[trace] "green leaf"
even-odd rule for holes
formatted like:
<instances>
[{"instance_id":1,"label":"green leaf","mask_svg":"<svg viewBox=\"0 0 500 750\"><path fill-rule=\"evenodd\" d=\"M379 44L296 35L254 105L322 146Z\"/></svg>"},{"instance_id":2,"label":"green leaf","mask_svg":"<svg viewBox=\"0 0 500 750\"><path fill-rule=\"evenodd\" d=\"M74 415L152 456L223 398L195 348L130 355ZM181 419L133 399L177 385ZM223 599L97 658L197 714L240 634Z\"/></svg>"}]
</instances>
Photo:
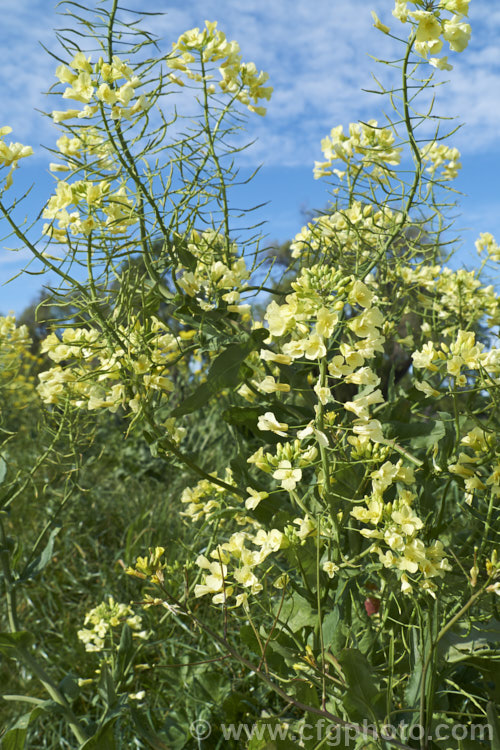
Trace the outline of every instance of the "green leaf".
<instances>
[{"instance_id":1,"label":"green leaf","mask_svg":"<svg viewBox=\"0 0 500 750\"><path fill-rule=\"evenodd\" d=\"M297 700L305 705L315 708L320 708L320 702L317 689L312 685L305 682L296 681L293 689ZM311 717L315 714L310 715Z\"/></svg>"},{"instance_id":2,"label":"green leaf","mask_svg":"<svg viewBox=\"0 0 500 750\"><path fill-rule=\"evenodd\" d=\"M343 702L350 718L354 720L370 719L378 715L381 719L383 712L376 705L383 702L384 694L379 688L373 675L373 669L364 655L358 649L344 649L340 654L338 659L346 678L348 689L343 698Z\"/></svg>"},{"instance_id":3,"label":"green leaf","mask_svg":"<svg viewBox=\"0 0 500 750\"><path fill-rule=\"evenodd\" d=\"M486 653L490 655L492 651L500 651L500 621L493 619L488 622L484 623L479 622L472 626L464 625L457 628L460 632L448 632L442 640L440 644L440 650L446 661L451 662L463 661L472 657L480 657L482 653Z\"/></svg>"},{"instance_id":4,"label":"green leaf","mask_svg":"<svg viewBox=\"0 0 500 750\"><path fill-rule=\"evenodd\" d=\"M170 750L170 746L157 734L148 717L141 711L131 704L130 703L129 708L131 717L138 735L147 742L149 746L155 750Z\"/></svg>"},{"instance_id":5,"label":"green leaf","mask_svg":"<svg viewBox=\"0 0 500 750\"><path fill-rule=\"evenodd\" d=\"M52 530L45 546L41 553L38 555L26 565L20 576L20 581L26 581L33 578L45 569L52 558L55 539L61 529L61 525L57 525Z\"/></svg>"},{"instance_id":6,"label":"green leaf","mask_svg":"<svg viewBox=\"0 0 500 750\"><path fill-rule=\"evenodd\" d=\"M243 407L231 407L223 411L222 418L229 424L237 426L245 426L249 428L253 431L257 429L257 424L259 416L262 414L262 408L247 406Z\"/></svg>"},{"instance_id":7,"label":"green leaf","mask_svg":"<svg viewBox=\"0 0 500 750\"><path fill-rule=\"evenodd\" d=\"M79 696L80 692L76 678L72 674L68 674L59 682L59 689L68 700L71 701L75 700Z\"/></svg>"},{"instance_id":8,"label":"green leaf","mask_svg":"<svg viewBox=\"0 0 500 750\"><path fill-rule=\"evenodd\" d=\"M118 715L114 715L102 724L94 735L85 742L80 748L80 750L116 750L116 746L114 732L114 725L118 719Z\"/></svg>"},{"instance_id":9,"label":"green leaf","mask_svg":"<svg viewBox=\"0 0 500 750\"><path fill-rule=\"evenodd\" d=\"M134 652L134 647L131 628L125 623L122 628L120 642L115 667L113 671L113 675L114 681L118 683L121 679L125 678L132 661Z\"/></svg>"},{"instance_id":10,"label":"green leaf","mask_svg":"<svg viewBox=\"0 0 500 750\"><path fill-rule=\"evenodd\" d=\"M194 271L197 265L197 259L195 255L181 245L176 248L177 255L182 265L190 271Z\"/></svg>"},{"instance_id":11,"label":"green leaf","mask_svg":"<svg viewBox=\"0 0 500 750\"><path fill-rule=\"evenodd\" d=\"M0 653L5 653L9 655L13 655L12 652L19 648L28 648L33 642L34 638L32 634L26 631L19 631L12 633L0 633Z\"/></svg>"},{"instance_id":12,"label":"green leaf","mask_svg":"<svg viewBox=\"0 0 500 750\"><path fill-rule=\"evenodd\" d=\"M261 345L262 339L267 337L268 332L263 329L256 329L243 342L230 344L212 363L206 381L199 385L197 389L172 412L172 416L176 417L191 413L204 405L215 395L225 388L235 388L240 381L240 368L245 358L253 351Z\"/></svg>"},{"instance_id":13,"label":"green leaf","mask_svg":"<svg viewBox=\"0 0 500 750\"><path fill-rule=\"evenodd\" d=\"M446 432L445 426L442 421L429 419L429 420L418 422L409 422L391 421L387 423L388 430L387 437L391 440L395 439L398 442L410 441L412 449L424 448L428 448L435 445L445 436Z\"/></svg>"},{"instance_id":14,"label":"green leaf","mask_svg":"<svg viewBox=\"0 0 500 750\"><path fill-rule=\"evenodd\" d=\"M340 624L340 607L336 607L328 613L323 619L322 627L323 633L323 639L325 648L330 648L332 644L337 638L337 634Z\"/></svg>"},{"instance_id":15,"label":"green leaf","mask_svg":"<svg viewBox=\"0 0 500 750\"><path fill-rule=\"evenodd\" d=\"M295 593L292 597L286 600L283 604L280 614L280 620L286 623L292 632L297 632L307 626L314 626L315 620L315 615L308 601L299 594ZM277 603L275 609L275 615L277 613L279 606Z\"/></svg>"},{"instance_id":16,"label":"green leaf","mask_svg":"<svg viewBox=\"0 0 500 750\"><path fill-rule=\"evenodd\" d=\"M30 724L43 712L43 708L39 707L35 707L34 709L20 717L17 721L3 736L1 742L1 746L2 750L24 750L25 746L27 732Z\"/></svg>"}]
</instances>

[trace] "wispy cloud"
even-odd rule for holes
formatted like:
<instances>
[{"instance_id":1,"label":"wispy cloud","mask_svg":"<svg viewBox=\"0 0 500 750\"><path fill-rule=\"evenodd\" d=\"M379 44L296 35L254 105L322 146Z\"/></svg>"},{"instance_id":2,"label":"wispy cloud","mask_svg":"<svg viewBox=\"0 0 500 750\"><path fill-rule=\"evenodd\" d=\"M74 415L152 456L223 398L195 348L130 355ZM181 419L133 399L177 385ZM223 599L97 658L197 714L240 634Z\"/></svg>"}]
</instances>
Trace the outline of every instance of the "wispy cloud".
<instances>
[{"instance_id":1,"label":"wispy cloud","mask_svg":"<svg viewBox=\"0 0 500 750\"><path fill-rule=\"evenodd\" d=\"M246 160L274 165L310 165L320 157L319 142L333 125L374 117L382 123L384 107L390 109L389 101L360 91L375 86L369 72L375 67L382 78L390 84L392 71L386 66L376 66L370 56L390 57L398 54L397 45L372 27L371 0L318 0L314 2L278 0L172 0L165 14L145 22L162 40L164 53L181 32L194 26L203 26L205 19L216 20L229 37L239 41L244 59L254 61L258 67L268 71L275 90L266 119L251 117L248 132L259 141L246 156ZM3 102L8 102L4 116L14 128L18 139L53 142L51 123L34 112L34 108L51 109L50 102L40 92L51 86L55 62L43 51L38 41L55 50L52 28L62 23L46 0L20 0L3 8L0 41L9 54L5 56L0 77L0 92ZM438 89L438 112L464 123L467 127L455 136L455 143L466 153L480 153L493 149L499 152L498 125L500 114L500 98L492 94L500 90L500 53L497 42L500 26L500 9L492 9L489 0L475 0L471 5L472 44L462 55L450 55L456 68L450 73L438 73L438 78L451 83ZM383 12L379 1L378 14L400 34L408 31L390 15L391 1ZM147 11L164 11L165 3L161 0L149 0Z\"/></svg>"}]
</instances>

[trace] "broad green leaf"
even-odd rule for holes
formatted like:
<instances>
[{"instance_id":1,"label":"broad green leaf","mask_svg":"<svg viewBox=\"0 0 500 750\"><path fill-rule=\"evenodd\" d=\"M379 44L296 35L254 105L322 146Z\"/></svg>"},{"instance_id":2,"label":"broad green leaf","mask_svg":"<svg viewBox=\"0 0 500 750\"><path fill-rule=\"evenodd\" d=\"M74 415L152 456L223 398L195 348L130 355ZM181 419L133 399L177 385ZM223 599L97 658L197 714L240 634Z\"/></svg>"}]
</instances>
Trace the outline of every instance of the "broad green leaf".
<instances>
[{"instance_id":1,"label":"broad green leaf","mask_svg":"<svg viewBox=\"0 0 500 750\"><path fill-rule=\"evenodd\" d=\"M280 620L286 623L292 632L297 632L308 625L313 627L315 623L315 615L308 601L299 594L295 593L291 598L285 600L281 609L280 616ZM277 613L279 606L277 603L275 609L275 615Z\"/></svg>"},{"instance_id":2,"label":"broad green leaf","mask_svg":"<svg viewBox=\"0 0 500 750\"><path fill-rule=\"evenodd\" d=\"M113 673L114 682L117 682L126 676L131 664L134 652L134 647L131 628L125 623L122 627L120 642L117 655L115 667Z\"/></svg>"},{"instance_id":3,"label":"broad green leaf","mask_svg":"<svg viewBox=\"0 0 500 750\"><path fill-rule=\"evenodd\" d=\"M336 607L324 616L322 625L323 633L323 639L325 648L330 648L332 643L336 640L338 630L340 626L340 607Z\"/></svg>"},{"instance_id":4,"label":"broad green leaf","mask_svg":"<svg viewBox=\"0 0 500 750\"><path fill-rule=\"evenodd\" d=\"M7 464L3 456L1 454L0 456L0 483L2 483L5 477L7 469Z\"/></svg>"},{"instance_id":5,"label":"broad green leaf","mask_svg":"<svg viewBox=\"0 0 500 750\"><path fill-rule=\"evenodd\" d=\"M197 260L196 256L184 247L181 245L175 249L179 259L183 266L190 271L194 271L197 265Z\"/></svg>"},{"instance_id":6,"label":"broad green leaf","mask_svg":"<svg viewBox=\"0 0 500 750\"><path fill-rule=\"evenodd\" d=\"M135 729L140 737L154 750L170 750L170 744L167 744L156 732L145 712L138 710L131 702L129 709Z\"/></svg>"},{"instance_id":7,"label":"broad green leaf","mask_svg":"<svg viewBox=\"0 0 500 750\"><path fill-rule=\"evenodd\" d=\"M484 623L479 622L472 626L464 625L456 628L462 632L447 633L440 644L441 653L448 662L455 662L460 661L474 657L480 657L485 652L490 655L494 651L500 652L500 621L493 619L488 622Z\"/></svg>"},{"instance_id":8,"label":"broad green leaf","mask_svg":"<svg viewBox=\"0 0 500 750\"><path fill-rule=\"evenodd\" d=\"M59 689L67 699L71 701L76 700L80 693L80 689L78 686L77 680L72 674L68 674L59 682Z\"/></svg>"},{"instance_id":9,"label":"broad green leaf","mask_svg":"<svg viewBox=\"0 0 500 750\"><path fill-rule=\"evenodd\" d=\"M386 423L387 430L385 432L389 440L393 440L406 443L408 440L411 448L416 449L421 448L426 449L437 444L447 433L443 421L430 419L425 421L415 421L411 422L391 421Z\"/></svg>"},{"instance_id":10,"label":"broad green leaf","mask_svg":"<svg viewBox=\"0 0 500 750\"><path fill-rule=\"evenodd\" d=\"M208 402L210 398L225 388L234 388L240 381L239 375L240 367L244 360L251 352L260 347L262 340L269 334L263 329L257 329L243 341L239 343L232 343L213 361L208 374L206 382L199 385L197 389L172 412L172 416L177 417L190 413L200 408Z\"/></svg>"},{"instance_id":11,"label":"broad green leaf","mask_svg":"<svg viewBox=\"0 0 500 750\"><path fill-rule=\"evenodd\" d=\"M85 742L80 748L80 750L116 750L116 747L114 731L114 725L118 719L118 715L114 715L102 724L94 735Z\"/></svg>"},{"instance_id":12,"label":"broad green leaf","mask_svg":"<svg viewBox=\"0 0 500 750\"><path fill-rule=\"evenodd\" d=\"M24 750L26 741L27 732L30 724L43 712L43 708L39 707L35 707L33 710L21 716L13 726L5 732L1 740L1 746L2 750Z\"/></svg>"},{"instance_id":13,"label":"broad green leaf","mask_svg":"<svg viewBox=\"0 0 500 750\"><path fill-rule=\"evenodd\" d=\"M20 581L26 581L34 577L45 569L52 558L55 539L61 529L61 525L57 525L50 533L48 540L42 552L27 564L20 576Z\"/></svg>"},{"instance_id":14,"label":"broad green leaf","mask_svg":"<svg viewBox=\"0 0 500 750\"><path fill-rule=\"evenodd\" d=\"M344 695L343 700L344 706L352 720L358 720L370 719L378 714L382 718L378 705L384 697L384 693L378 687L373 674L373 669L364 655L358 649L344 649L340 654L338 659L346 678L348 689Z\"/></svg>"}]
</instances>

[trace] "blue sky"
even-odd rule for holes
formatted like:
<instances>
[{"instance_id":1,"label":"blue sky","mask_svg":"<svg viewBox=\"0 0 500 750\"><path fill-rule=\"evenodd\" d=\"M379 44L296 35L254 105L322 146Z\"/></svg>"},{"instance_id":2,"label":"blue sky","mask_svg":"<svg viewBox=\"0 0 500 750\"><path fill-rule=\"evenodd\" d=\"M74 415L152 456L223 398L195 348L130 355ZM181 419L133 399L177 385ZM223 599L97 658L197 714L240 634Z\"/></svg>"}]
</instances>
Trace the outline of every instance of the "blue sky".
<instances>
[{"instance_id":1,"label":"blue sky","mask_svg":"<svg viewBox=\"0 0 500 750\"><path fill-rule=\"evenodd\" d=\"M369 56L390 57L394 49L390 39L373 28L370 10L376 10L380 18L398 31L405 30L391 15L393 0L272 0L148 0L147 11L165 11L165 16L150 21L150 27L163 39L162 48L166 53L181 31L204 24L205 19L216 20L229 38L238 40L245 61L253 60L259 68L268 71L275 90L266 118L249 117L248 136L259 140L242 158L246 169L262 163L263 167L253 183L238 196L238 205L270 202L257 218L267 221L265 231L269 238L281 241L294 236L305 222L301 212L326 205L326 186L312 177L313 160L321 160L320 141L335 125L375 118L382 124L384 108L389 108L387 100L361 91L374 85L369 71L382 72ZM500 170L500 56L500 9L489 0L471 0L470 17L473 38L465 53L449 55L455 69L449 73L438 73L437 79L450 82L438 89L437 112L465 124L450 143L462 151L462 174L453 186L467 194L460 197L459 217L456 226L464 241L454 263L472 266L475 260L474 242L480 231L490 231L500 240L500 190L497 183ZM12 139L34 146L35 156L21 163L15 177L14 192L35 182L33 194L25 204L28 212L38 211L51 192L52 177L46 172L50 156L41 146L53 144L58 133L50 121L36 110L52 110L52 104L43 93L53 84L55 63L40 44L57 51L53 28L65 25L48 0L1 0L0 48L7 50L0 73L2 124L13 127ZM45 279L40 276L24 274L0 289L0 312L20 311L33 299ZM0 247L0 279L2 284L19 272L29 257L27 251L12 252L5 248L15 246L13 240L2 240Z\"/></svg>"}]
</instances>

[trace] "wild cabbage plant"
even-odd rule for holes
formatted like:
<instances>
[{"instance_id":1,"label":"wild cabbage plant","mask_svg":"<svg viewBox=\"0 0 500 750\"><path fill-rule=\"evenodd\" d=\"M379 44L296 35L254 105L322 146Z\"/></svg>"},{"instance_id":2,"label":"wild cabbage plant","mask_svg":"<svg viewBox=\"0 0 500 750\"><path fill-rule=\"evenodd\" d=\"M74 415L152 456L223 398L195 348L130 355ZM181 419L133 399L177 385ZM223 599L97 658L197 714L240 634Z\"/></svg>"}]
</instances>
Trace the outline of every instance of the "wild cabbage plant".
<instances>
[{"instance_id":1,"label":"wild cabbage plant","mask_svg":"<svg viewBox=\"0 0 500 750\"><path fill-rule=\"evenodd\" d=\"M267 77L213 21L183 33L165 56L147 31L113 0L93 14L70 2L65 6L79 34L59 37L66 55L51 89L71 106L50 112L61 131L52 168L57 184L43 211L45 249L13 221L8 202L13 170L30 147L1 142L0 155L7 172L0 208L13 234L61 281L60 300L71 298L71 317L57 323L40 348L51 364L39 375L38 396L50 412L70 421L79 410L121 418L124 433L144 435L154 456L181 467L190 481L178 498L178 513L198 535L179 557L162 544L123 564L137 585L133 602L98 601L74 636L95 658L95 673L81 675L80 688L97 724L77 715L67 696L53 695L82 747L113 747L120 722L130 722L137 747L218 747L239 737L224 732L235 716L255 733L242 735L246 747L306 747L498 748L498 594L500 590L496 527L500 489L498 294L482 278L500 262L500 247L487 231L475 242L480 259L474 271L448 267L453 181L460 168L460 155L443 121L427 105L436 70L452 71L449 59L465 51L472 31L467 21L469 0L397 0L391 18L374 15L374 27L400 44L400 59L378 61L400 76L378 90L393 106L391 119L336 125L323 140L313 175L327 186L328 206L299 230L290 245L289 287L274 286L257 228L240 234L231 201L246 114L263 116L272 92ZM152 710L172 682L192 668L203 674L208 694L225 696L211 712L209 699L177 714L164 705L162 718ZM230 445L222 469L190 450L190 432L209 410ZM20 635L14 618L4 642L16 657ZM236 707L228 702L233 683L249 679ZM160 663L158 655L165 644L172 648L171 664ZM32 668L29 646L23 643L25 664ZM255 302L268 294L263 317ZM482 736L470 734L474 724L483 726Z\"/></svg>"}]
</instances>

